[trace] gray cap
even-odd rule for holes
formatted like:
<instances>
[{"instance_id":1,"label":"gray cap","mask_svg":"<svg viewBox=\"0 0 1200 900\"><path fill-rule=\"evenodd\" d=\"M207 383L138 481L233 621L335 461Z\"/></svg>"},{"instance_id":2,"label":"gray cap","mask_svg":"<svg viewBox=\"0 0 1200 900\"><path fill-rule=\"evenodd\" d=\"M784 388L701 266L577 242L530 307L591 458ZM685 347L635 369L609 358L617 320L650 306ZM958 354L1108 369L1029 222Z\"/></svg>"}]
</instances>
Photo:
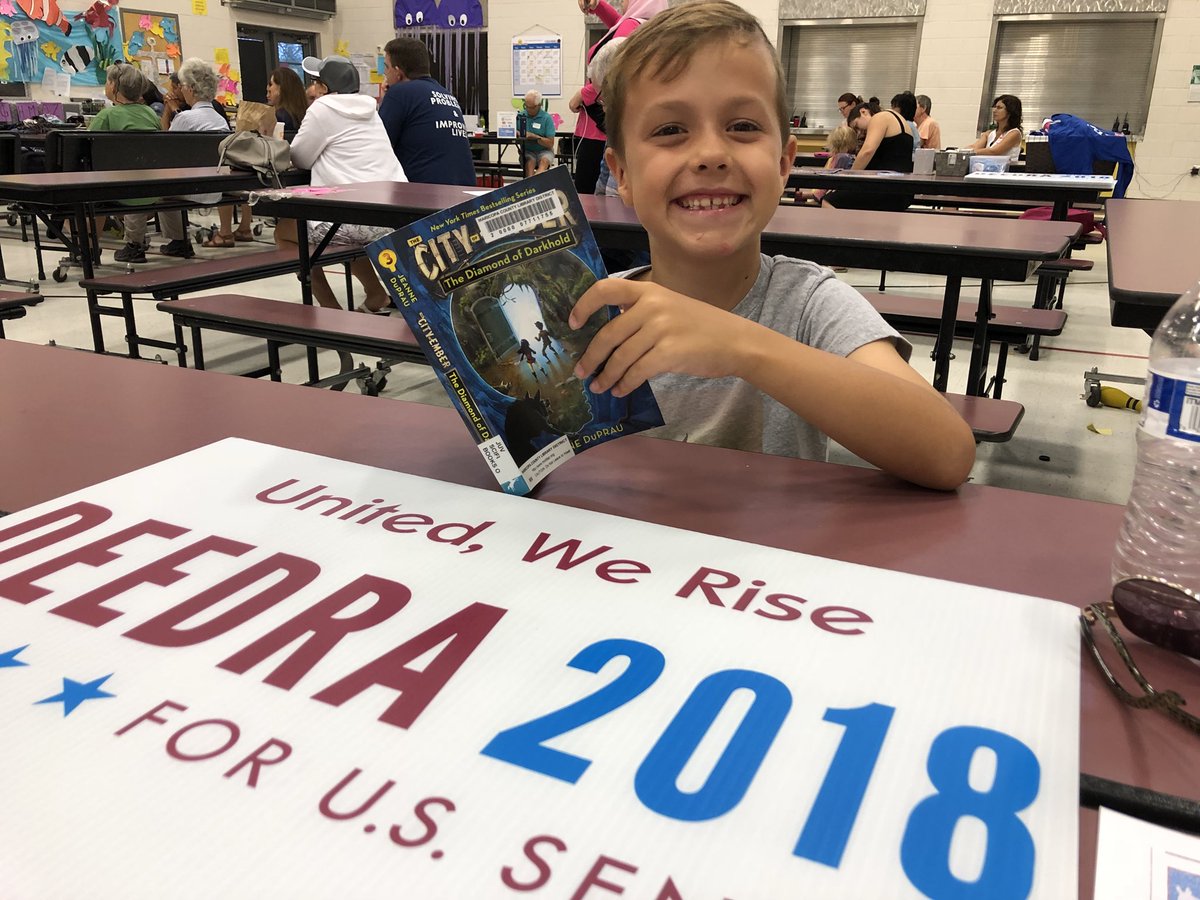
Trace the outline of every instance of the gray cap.
<instances>
[{"instance_id":1,"label":"gray cap","mask_svg":"<svg viewBox=\"0 0 1200 900\"><path fill-rule=\"evenodd\" d=\"M304 57L302 67L306 73L321 80L329 89L331 93L342 94L353 94L359 92L360 82L358 71L348 59L335 55L320 59L313 57Z\"/></svg>"}]
</instances>

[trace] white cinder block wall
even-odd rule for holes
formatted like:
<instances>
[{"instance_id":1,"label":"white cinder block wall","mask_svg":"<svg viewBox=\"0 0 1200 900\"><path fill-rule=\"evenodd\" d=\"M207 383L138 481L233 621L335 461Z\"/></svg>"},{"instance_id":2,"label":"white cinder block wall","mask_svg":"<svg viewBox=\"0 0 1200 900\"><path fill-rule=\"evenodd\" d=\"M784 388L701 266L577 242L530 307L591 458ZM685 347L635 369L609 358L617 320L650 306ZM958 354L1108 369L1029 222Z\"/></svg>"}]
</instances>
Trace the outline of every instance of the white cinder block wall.
<instances>
[{"instance_id":1,"label":"white cinder block wall","mask_svg":"<svg viewBox=\"0 0 1200 900\"><path fill-rule=\"evenodd\" d=\"M1187 102L1191 66L1200 63L1200 0L1169 0L1146 133L1137 150L1137 177L1129 196L1200 199L1200 178L1187 175L1191 166L1200 164L1200 103ZM992 17L992 0L927 0L919 59L916 91L930 95L946 141L965 144L973 135L983 88ZM226 47L236 61L236 23L243 22L316 33L321 54L330 54L342 39L353 53L374 53L394 34L391 3L386 0L340 0L338 17L330 22L229 9L216 0L209 0L207 16L193 16L191 0L160 0L154 8L179 14L184 55L211 59L214 47ZM566 100L583 81L584 21L575 0L492 0L484 4L489 30L489 124L499 110L511 108L511 37L534 27L563 36L563 97L551 100L551 110L571 122ZM743 0L743 5L761 19L766 33L774 40L778 32L778 0ZM99 95L100 91L74 88L73 92ZM1104 60L1095 60L1096 71L1103 69ZM40 86L33 87L35 97L42 95Z\"/></svg>"}]
</instances>

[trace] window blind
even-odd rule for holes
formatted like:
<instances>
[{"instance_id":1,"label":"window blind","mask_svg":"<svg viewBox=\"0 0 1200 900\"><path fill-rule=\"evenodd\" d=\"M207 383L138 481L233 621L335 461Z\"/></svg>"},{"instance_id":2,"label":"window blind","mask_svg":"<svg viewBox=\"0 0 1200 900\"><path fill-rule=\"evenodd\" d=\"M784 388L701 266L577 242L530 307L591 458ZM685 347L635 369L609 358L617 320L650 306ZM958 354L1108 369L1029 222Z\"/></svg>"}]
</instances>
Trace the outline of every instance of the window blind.
<instances>
[{"instance_id":1,"label":"window blind","mask_svg":"<svg viewBox=\"0 0 1200 900\"><path fill-rule=\"evenodd\" d=\"M1149 107L1151 78L1156 62L1156 39L1159 19L1115 15L1111 18L1082 20L998 21L987 92L981 101L979 127L981 132L991 121L991 100L999 94L1010 93L1022 99L1024 125L1026 132L1054 113L1071 113L1105 129L1112 127L1115 118L1128 116L1131 132L1143 134Z\"/></svg>"},{"instance_id":2,"label":"window blind","mask_svg":"<svg viewBox=\"0 0 1200 900\"><path fill-rule=\"evenodd\" d=\"M877 96L885 109L894 94L914 89L919 35L919 22L910 21L902 23L850 24L800 24L784 26L782 57L786 75L790 110L796 117L806 113L809 127L830 127L843 123L837 107L837 97L849 90L866 98Z\"/></svg>"}]
</instances>

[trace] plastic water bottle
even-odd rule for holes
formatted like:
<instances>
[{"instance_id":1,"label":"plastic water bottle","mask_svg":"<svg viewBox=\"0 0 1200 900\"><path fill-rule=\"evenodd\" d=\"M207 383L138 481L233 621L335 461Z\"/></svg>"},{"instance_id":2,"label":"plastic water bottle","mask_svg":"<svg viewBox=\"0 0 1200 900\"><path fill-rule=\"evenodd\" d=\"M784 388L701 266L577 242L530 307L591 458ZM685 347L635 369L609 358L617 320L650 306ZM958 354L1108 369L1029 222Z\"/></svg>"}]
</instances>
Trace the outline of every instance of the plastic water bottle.
<instances>
[{"instance_id":1,"label":"plastic water bottle","mask_svg":"<svg viewBox=\"0 0 1200 900\"><path fill-rule=\"evenodd\" d=\"M1153 577L1174 584L1200 598L1200 283L1173 304L1155 332L1150 351L1147 389L1137 435L1138 453L1134 480L1113 559L1113 582L1130 577Z\"/></svg>"}]
</instances>

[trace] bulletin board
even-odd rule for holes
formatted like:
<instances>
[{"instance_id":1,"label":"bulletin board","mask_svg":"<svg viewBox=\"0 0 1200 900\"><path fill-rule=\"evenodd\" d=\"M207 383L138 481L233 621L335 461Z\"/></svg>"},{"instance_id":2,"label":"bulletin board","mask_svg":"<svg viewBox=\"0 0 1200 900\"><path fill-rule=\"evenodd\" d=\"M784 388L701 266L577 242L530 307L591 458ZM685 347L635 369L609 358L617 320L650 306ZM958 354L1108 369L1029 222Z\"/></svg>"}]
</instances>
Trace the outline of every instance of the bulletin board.
<instances>
[{"instance_id":1,"label":"bulletin board","mask_svg":"<svg viewBox=\"0 0 1200 900\"><path fill-rule=\"evenodd\" d=\"M162 89L166 87L169 75L177 70L182 60L179 21L177 14L121 9L120 17L126 39L125 48L125 57L128 62L141 68L144 75Z\"/></svg>"},{"instance_id":2,"label":"bulletin board","mask_svg":"<svg viewBox=\"0 0 1200 900\"><path fill-rule=\"evenodd\" d=\"M56 77L69 78L71 85L96 87L105 83L107 67L122 58L121 22L113 15L114 7L100 0L81 12L65 10L49 0L0 0L0 80L22 83L48 83Z\"/></svg>"}]
</instances>

